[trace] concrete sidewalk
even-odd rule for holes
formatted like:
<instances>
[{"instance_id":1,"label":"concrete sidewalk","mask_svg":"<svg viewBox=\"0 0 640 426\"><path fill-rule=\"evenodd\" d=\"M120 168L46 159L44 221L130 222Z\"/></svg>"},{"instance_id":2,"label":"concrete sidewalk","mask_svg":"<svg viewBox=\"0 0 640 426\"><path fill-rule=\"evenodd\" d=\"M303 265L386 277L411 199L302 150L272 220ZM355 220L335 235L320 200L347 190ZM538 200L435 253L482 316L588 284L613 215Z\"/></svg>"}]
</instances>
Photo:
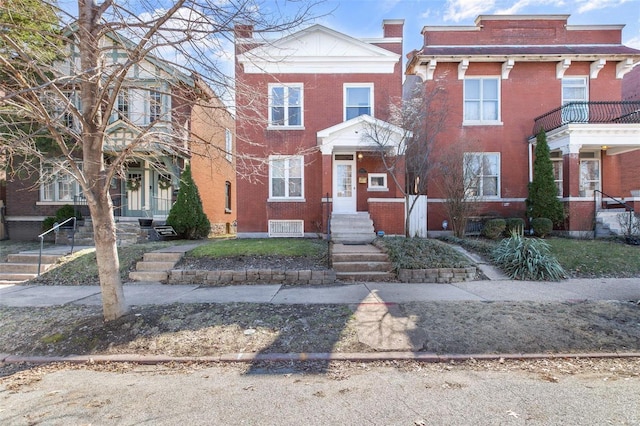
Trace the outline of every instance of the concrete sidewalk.
<instances>
[{"instance_id":1,"label":"concrete sidewalk","mask_svg":"<svg viewBox=\"0 0 640 426\"><path fill-rule=\"evenodd\" d=\"M126 283L123 288L128 305L144 305L182 303L228 303L237 302L271 304L356 304L373 302L385 304L432 301L558 301L603 300L640 301L640 278L609 279L572 279L559 282L539 282L506 280L500 281L477 281L451 284L360 283L318 287L286 287L279 285L245 285L222 287L203 287L196 285L166 285L159 283ZM55 306L68 304L101 305L100 286L59 286L3 285L0 289L0 305L19 307Z\"/></svg>"}]
</instances>

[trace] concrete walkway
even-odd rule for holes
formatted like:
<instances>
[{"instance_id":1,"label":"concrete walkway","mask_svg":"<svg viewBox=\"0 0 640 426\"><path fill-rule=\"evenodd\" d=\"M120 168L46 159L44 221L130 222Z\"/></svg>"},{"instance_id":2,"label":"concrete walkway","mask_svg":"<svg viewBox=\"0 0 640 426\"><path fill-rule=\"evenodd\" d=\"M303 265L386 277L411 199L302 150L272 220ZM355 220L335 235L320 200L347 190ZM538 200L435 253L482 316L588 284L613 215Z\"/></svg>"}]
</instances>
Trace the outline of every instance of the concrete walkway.
<instances>
[{"instance_id":1,"label":"concrete walkway","mask_svg":"<svg viewBox=\"0 0 640 426\"><path fill-rule=\"evenodd\" d=\"M196 285L166 285L158 283L126 283L123 288L128 305L141 305L183 303L228 303L235 302L277 304L360 304L366 301L386 304L431 301L560 301L603 300L640 301L640 278L609 279L572 279L559 282L504 281L477 281L451 284L360 283L318 287L287 287L279 285L243 285L223 287L203 287ZM38 306L53 306L69 304L101 305L100 286L60 286L4 285L0 287L0 305L17 307Z\"/></svg>"}]
</instances>

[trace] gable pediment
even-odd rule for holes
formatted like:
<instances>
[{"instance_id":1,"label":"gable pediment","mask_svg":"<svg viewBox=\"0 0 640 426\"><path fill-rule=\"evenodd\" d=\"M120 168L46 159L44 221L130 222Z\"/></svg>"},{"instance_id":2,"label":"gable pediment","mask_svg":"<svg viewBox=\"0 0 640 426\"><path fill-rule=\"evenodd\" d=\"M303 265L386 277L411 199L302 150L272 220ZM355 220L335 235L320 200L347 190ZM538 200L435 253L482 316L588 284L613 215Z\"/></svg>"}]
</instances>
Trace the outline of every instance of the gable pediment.
<instances>
[{"instance_id":1,"label":"gable pediment","mask_svg":"<svg viewBox=\"0 0 640 426\"><path fill-rule=\"evenodd\" d=\"M306 29L271 43L261 45L242 54L238 55L238 62L244 65L245 73L393 73L395 65L400 59L400 55L366 42L351 37L320 25L314 25Z\"/></svg>"},{"instance_id":2,"label":"gable pediment","mask_svg":"<svg viewBox=\"0 0 640 426\"><path fill-rule=\"evenodd\" d=\"M389 151L395 156L400 150L401 152L405 138L411 137L411 133L390 123L377 119L367 115L362 115L317 132L317 143L323 155L328 155L335 151L376 150L384 150Z\"/></svg>"}]
</instances>

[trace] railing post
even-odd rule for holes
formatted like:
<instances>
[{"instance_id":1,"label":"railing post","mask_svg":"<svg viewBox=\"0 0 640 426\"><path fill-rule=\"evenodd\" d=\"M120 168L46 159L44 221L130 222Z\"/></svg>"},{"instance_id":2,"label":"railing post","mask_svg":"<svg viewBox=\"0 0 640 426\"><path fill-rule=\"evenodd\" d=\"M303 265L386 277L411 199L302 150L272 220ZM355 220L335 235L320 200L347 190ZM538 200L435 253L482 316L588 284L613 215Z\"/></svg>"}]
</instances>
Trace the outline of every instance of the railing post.
<instances>
[{"instance_id":1,"label":"railing post","mask_svg":"<svg viewBox=\"0 0 640 426\"><path fill-rule=\"evenodd\" d=\"M42 235L39 236L40 240L40 246L39 257L37 274L38 278L40 276L41 264L43 263L41 262L43 247L43 242L44 236Z\"/></svg>"},{"instance_id":2,"label":"railing post","mask_svg":"<svg viewBox=\"0 0 640 426\"><path fill-rule=\"evenodd\" d=\"M331 238L330 233L330 216L329 197L329 193L326 193L326 207L327 229L327 267L331 269L331 263L330 242Z\"/></svg>"}]
</instances>

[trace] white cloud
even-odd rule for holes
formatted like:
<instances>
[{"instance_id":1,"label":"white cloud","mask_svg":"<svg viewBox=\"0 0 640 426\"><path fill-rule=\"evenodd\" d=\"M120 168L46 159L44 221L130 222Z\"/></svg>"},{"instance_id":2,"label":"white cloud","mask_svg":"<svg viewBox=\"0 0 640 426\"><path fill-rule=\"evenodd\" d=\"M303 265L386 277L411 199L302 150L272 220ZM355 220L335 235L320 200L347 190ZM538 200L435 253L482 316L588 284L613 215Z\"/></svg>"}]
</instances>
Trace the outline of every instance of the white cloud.
<instances>
[{"instance_id":1,"label":"white cloud","mask_svg":"<svg viewBox=\"0 0 640 426\"><path fill-rule=\"evenodd\" d=\"M511 15L520 13L524 9L531 7L546 5L561 6L565 3L561 0L517 0L514 4L507 8L496 10L495 13L501 15Z\"/></svg>"},{"instance_id":2,"label":"white cloud","mask_svg":"<svg viewBox=\"0 0 640 426\"><path fill-rule=\"evenodd\" d=\"M628 40L624 43L626 46L631 47L636 49L640 49L640 35L637 36Z\"/></svg>"},{"instance_id":3,"label":"white cloud","mask_svg":"<svg viewBox=\"0 0 640 426\"><path fill-rule=\"evenodd\" d=\"M607 8L617 7L632 0L576 0L576 4L578 5L578 13L583 13L595 10Z\"/></svg>"},{"instance_id":4,"label":"white cloud","mask_svg":"<svg viewBox=\"0 0 640 426\"><path fill-rule=\"evenodd\" d=\"M445 21L451 21L458 22L465 19L474 18L479 15L484 14L492 10L495 6L495 0L448 0L446 5L447 9L444 16Z\"/></svg>"}]
</instances>

